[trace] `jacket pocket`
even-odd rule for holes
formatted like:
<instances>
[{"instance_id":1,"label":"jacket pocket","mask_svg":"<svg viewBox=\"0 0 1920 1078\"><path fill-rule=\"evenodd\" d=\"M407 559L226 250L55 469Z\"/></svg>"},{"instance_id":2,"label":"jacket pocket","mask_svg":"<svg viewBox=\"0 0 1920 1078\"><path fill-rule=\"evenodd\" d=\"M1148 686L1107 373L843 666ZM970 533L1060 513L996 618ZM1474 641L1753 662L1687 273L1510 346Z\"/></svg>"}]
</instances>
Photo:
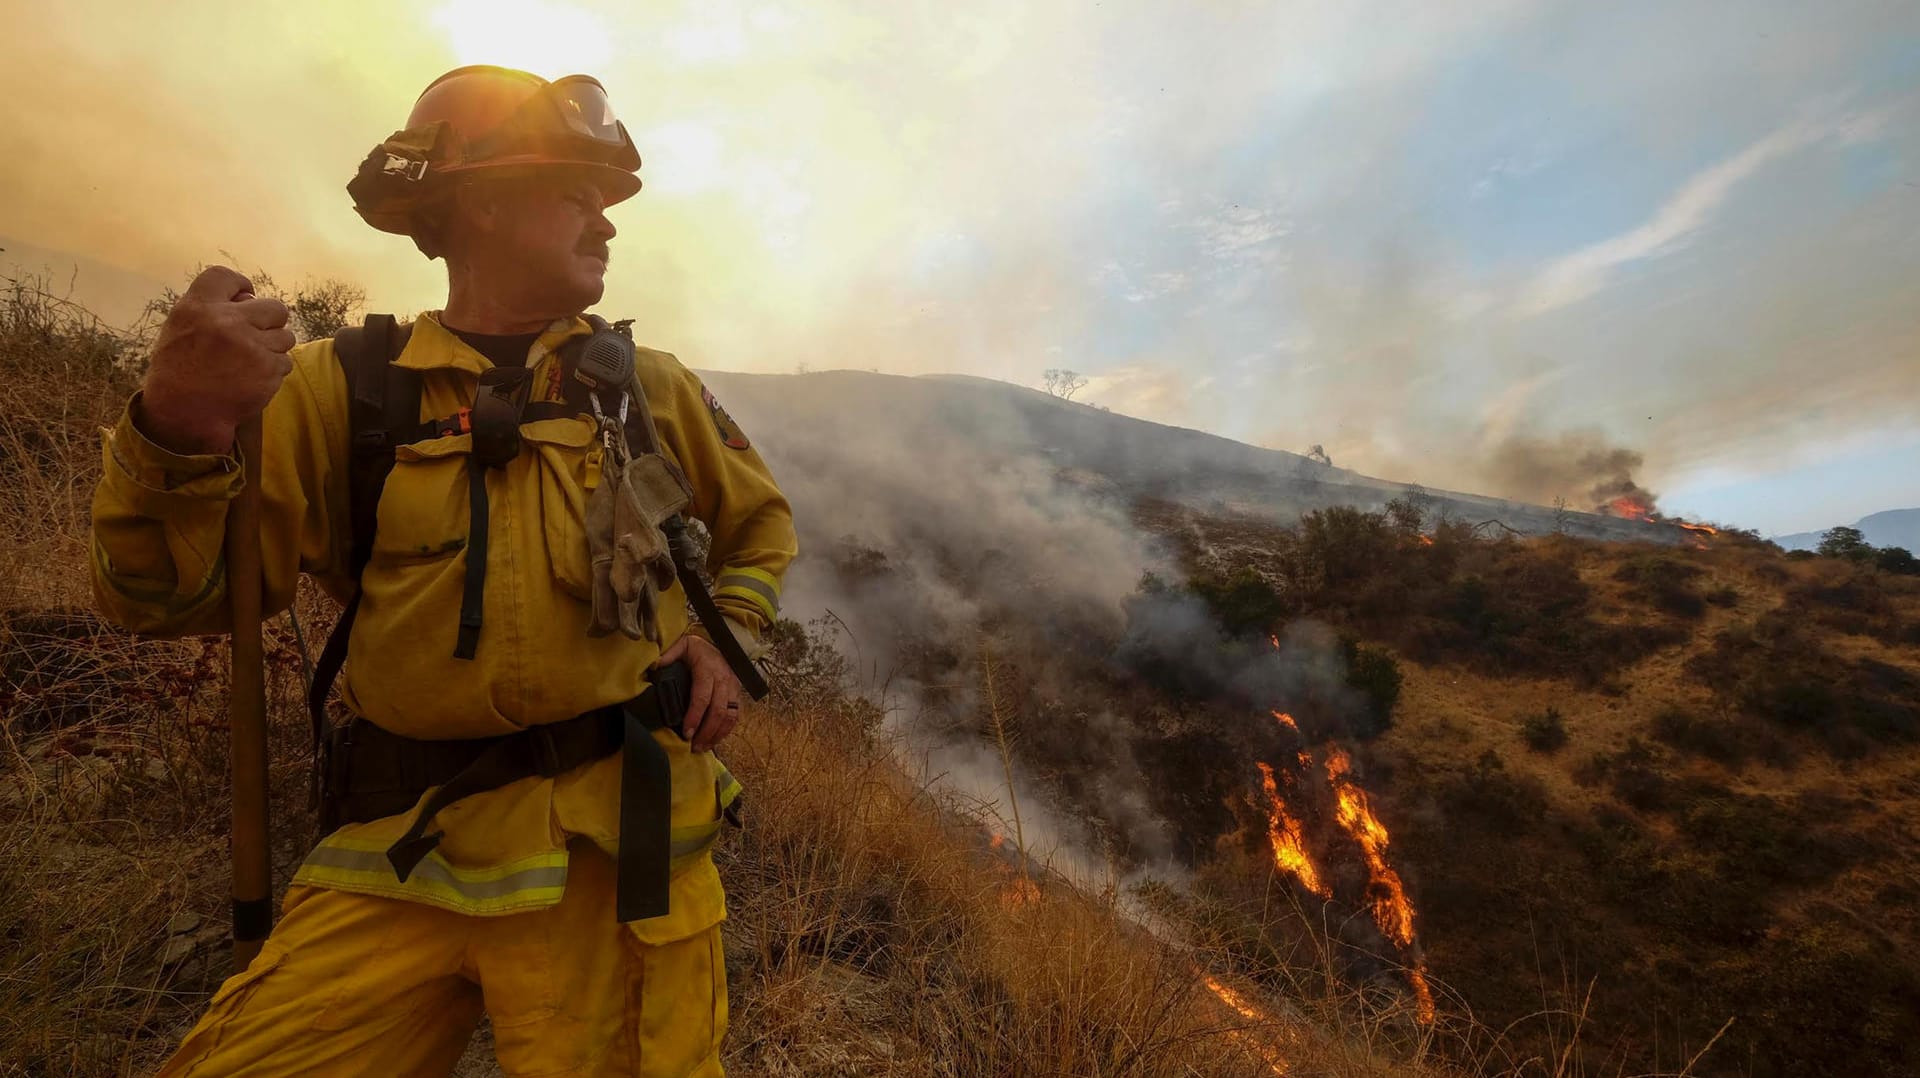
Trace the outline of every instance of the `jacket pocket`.
<instances>
[{"instance_id":1,"label":"jacket pocket","mask_svg":"<svg viewBox=\"0 0 1920 1078\"><path fill-rule=\"evenodd\" d=\"M471 436L455 435L397 447L394 466L387 479L380 499L372 553L374 562L394 565L446 559L467 547L469 522L467 464L471 450Z\"/></svg>"},{"instance_id":2,"label":"jacket pocket","mask_svg":"<svg viewBox=\"0 0 1920 1078\"><path fill-rule=\"evenodd\" d=\"M538 510L553 578L562 591L580 600L592 600L592 574L585 519L590 454L594 445L594 428L586 418L543 419L521 427L522 441L532 452L538 490Z\"/></svg>"}]
</instances>

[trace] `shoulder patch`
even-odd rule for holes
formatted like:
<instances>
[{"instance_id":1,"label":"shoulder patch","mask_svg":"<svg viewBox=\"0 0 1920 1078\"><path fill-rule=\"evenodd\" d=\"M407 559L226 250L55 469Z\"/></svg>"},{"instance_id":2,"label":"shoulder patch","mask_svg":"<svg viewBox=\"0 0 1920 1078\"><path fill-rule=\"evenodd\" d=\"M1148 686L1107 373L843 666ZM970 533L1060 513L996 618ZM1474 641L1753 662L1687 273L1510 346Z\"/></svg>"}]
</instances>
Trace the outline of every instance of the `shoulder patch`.
<instances>
[{"instance_id":1,"label":"shoulder patch","mask_svg":"<svg viewBox=\"0 0 1920 1078\"><path fill-rule=\"evenodd\" d=\"M750 444L744 433L721 405L709 389L702 385L702 399L710 411L723 444L732 449L743 450L750 448Z\"/></svg>"}]
</instances>

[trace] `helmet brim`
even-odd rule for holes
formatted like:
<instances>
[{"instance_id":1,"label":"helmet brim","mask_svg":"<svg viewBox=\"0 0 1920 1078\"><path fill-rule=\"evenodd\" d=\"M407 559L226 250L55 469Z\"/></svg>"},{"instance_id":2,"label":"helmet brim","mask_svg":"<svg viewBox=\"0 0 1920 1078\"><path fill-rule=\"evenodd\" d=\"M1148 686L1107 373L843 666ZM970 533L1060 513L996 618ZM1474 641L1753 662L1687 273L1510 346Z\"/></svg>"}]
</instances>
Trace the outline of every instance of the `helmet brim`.
<instances>
[{"instance_id":1,"label":"helmet brim","mask_svg":"<svg viewBox=\"0 0 1920 1078\"><path fill-rule=\"evenodd\" d=\"M444 198L458 179L495 178L503 179L534 176L558 177L572 175L590 180L599 188L605 208L630 199L643 188L639 175L612 165L580 161L546 161L528 162L485 162L434 170L431 190L403 205L356 207L357 212L372 227L391 234L412 236L418 214Z\"/></svg>"}]
</instances>

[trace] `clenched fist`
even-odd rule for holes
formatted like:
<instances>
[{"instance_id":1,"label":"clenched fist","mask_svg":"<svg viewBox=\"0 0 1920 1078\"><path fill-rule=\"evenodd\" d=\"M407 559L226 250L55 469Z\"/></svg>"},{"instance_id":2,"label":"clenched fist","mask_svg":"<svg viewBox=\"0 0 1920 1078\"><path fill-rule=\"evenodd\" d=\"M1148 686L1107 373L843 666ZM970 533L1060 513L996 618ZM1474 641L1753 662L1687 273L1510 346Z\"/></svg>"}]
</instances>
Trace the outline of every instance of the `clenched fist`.
<instances>
[{"instance_id":1,"label":"clenched fist","mask_svg":"<svg viewBox=\"0 0 1920 1078\"><path fill-rule=\"evenodd\" d=\"M160 329L144 384L136 421L144 434L162 447L181 454L222 454L231 450L238 425L261 413L293 366L288 354L297 341L288 327L288 309L277 299L255 297L250 280L227 267L214 266L201 271L170 311Z\"/></svg>"}]
</instances>

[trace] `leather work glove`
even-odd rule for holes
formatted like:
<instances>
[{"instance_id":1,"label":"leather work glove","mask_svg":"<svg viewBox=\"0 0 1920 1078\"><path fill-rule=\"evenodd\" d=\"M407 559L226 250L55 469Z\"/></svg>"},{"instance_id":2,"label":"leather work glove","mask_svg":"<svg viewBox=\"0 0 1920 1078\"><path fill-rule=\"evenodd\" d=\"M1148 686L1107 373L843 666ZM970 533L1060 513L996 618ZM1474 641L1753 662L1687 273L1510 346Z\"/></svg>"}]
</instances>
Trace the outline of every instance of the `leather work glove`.
<instances>
[{"instance_id":1,"label":"leather work glove","mask_svg":"<svg viewBox=\"0 0 1920 1078\"><path fill-rule=\"evenodd\" d=\"M618 631L634 640L645 638L662 644L658 615L659 595L671 587L677 575L668 542L659 525L691 502L691 489L676 467L656 452L631 459L589 495L586 515L593 574L593 618L589 631L596 636Z\"/></svg>"}]
</instances>

